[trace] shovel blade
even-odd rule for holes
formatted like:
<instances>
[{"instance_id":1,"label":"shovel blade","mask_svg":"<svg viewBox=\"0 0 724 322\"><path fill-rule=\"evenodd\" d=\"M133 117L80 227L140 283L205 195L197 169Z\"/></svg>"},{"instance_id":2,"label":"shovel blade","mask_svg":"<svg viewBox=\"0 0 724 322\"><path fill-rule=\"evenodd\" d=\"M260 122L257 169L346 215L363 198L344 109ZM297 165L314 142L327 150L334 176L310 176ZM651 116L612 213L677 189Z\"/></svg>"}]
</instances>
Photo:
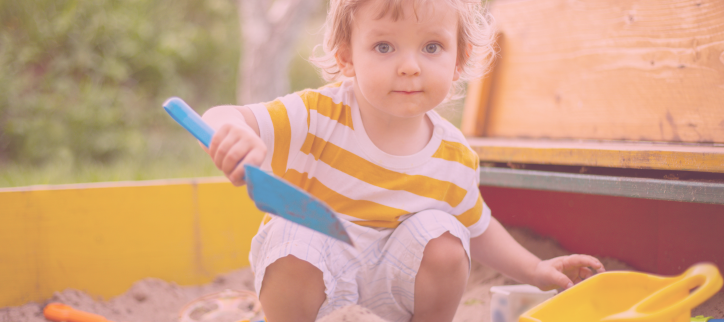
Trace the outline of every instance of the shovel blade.
<instances>
[{"instance_id":1,"label":"shovel blade","mask_svg":"<svg viewBox=\"0 0 724 322\"><path fill-rule=\"evenodd\" d=\"M332 210L321 201L304 191L275 176L269 174L253 165L245 165L245 179L250 196L260 210L282 217L288 220L304 226L353 246L355 246L341 223Z\"/></svg>"},{"instance_id":2,"label":"shovel blade","mask_svg":"<svg viewBox=\"0 0 724 322\"><path fill-rule=\"evenodd\" d=\"M252 165L245 165L247 189L258 208L266 212L274 214L354 246L348 234L335 214L321 201L281 179L267 173ZM163 104L164 109L181 125L197 138L201 142L208 148L215 131L203 121L199 115L182 100L176 97L172 97Z\"/></svg>"}]
</instances>

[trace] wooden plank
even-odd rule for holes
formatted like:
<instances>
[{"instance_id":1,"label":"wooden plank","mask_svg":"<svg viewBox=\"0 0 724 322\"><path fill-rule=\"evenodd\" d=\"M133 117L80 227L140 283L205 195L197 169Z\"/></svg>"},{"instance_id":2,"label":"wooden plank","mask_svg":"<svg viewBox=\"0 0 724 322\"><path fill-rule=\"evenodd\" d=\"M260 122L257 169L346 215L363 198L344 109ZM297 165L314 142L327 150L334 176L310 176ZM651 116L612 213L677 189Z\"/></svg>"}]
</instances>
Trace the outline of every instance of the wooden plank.
<instances>
[{"instance_id":1,"label":"wooden plank","mask_svg":"<svg viewBox=\"0 0 724 322\"><path fill-rule=\"evenodd\" d=\"M487 72L481 79L475 79L468 82L461 125L461 130L465 136L486 136L486 124L489 104L492 87L496 77L496 67L499 57L497 56ZM503 39L501 34L497 34L495 38L497 43L493 46L498 50L498 55L502 53L500 52Z\"/></svg>"},{"instance_id":2,"label":"wooden plank","mask_svg":"<svg viewBox=\"0 0 724 322\"><path fill-rule=\"evenodd\" d=\"M468 142L477 153L481 161L566 165L646 169L676 170L724 173L724 145L693 145L598 141L542 140L504 139L484 138L468 138Z\"/></svg>"},{"instance_id":3,"label":"wooden plank","mask_svg":"<svg viewBox=\"0 0 724 322\"><path fill-rule=\"evenodd\" d=\"M503 54L496 67L499 74L493 88L485 131L489 137L620 140L710 143L724 143L724 0L602 0L580 1L557 0L502 0L491 3L498 30L504 34Z\"/></svg>"},{"instance_id":4,"label":"wooden plank","mask_svg":"<svg viewBox=\"0 0 724 322\"><path fill-rule=\"evenodd\" d=\"M714 183L637 178L565 173L502 168L482 167L480 173L480 185L502 187L578 193L662 200L716 204L724 204L724 183Z\"/></svg>"},{"instance_id":5,"label":"wooden plank","mask_svg":"<svg viewBox=\"0 0 724 322\"><path fill-rule=\"evenodd\" d=\"M43 301L51 297L54 292L69 288L81 289L92 295L108 298L125 292L134 282L147 277L155 277L185 285L208 283L218 274L249 265L248 260L251 238L255 234L263 214L256 209L243 188L236 188L224 179L185 180L49 186L2 189L0 195L0 244L13 247L0 247L0 307L21 305L31 301Z\"/></svg>"},{"instance_id":6,"label":"wooden plank","mask_svg":"<svg viewBox=\"0 0 724 322\"><path fill-rule=\"evenodd\" d=\"M484 87L484 79L475 79L468 82L461 123L461 130L464 135L469 136L483 136L484 130L484 117L486 108L488 105L483 97Z\"/></svg>"}]
</instances>

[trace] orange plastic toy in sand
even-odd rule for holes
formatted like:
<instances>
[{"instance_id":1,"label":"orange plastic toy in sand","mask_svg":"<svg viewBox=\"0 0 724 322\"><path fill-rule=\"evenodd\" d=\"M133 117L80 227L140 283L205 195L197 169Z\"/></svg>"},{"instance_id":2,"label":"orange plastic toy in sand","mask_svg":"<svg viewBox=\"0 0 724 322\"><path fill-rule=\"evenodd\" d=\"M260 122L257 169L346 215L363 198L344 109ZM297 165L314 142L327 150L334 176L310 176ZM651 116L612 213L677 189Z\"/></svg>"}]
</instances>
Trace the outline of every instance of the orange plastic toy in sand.
<instances>
[{"instance_id":1,"label":"orange plastic toy in sand","mask_svg":"<svg viewBox=\"0 0 724 322\"><path fill-rule=\"evenodd\" d=\"M248 322L252 321L263 322L264 320L261 310L261 305L254 292L247 291L226 290L221 292L206 295L199 298L186 305L180 313L179 322ZM75 309L70 306L59 303L50 303L43 309L44 317L48 320L58 322L113 322L100 315L95 314Z\"/></svg>"},{"instance_id":2,"label":"orange plastic toy in sand","mask_svg":"<svg viewBox=\"0 0 724 322\"><path fill-rule=\"evenodd\" d=\"M692 266L680 276L665 277L636 272L628 272L618 271L601 273L594 276L531 309L520 316L519 322L689 322L691 318L691 310L715 294L723 285L722 277L715 265L706 263Z\"/></svg>"},{"instance_id":3,"label":"orange plastic toy in sand","mask_svg":"<svg viewBox=\"0 0 724 322\"><path fill-rule=\"evenodd\" d=\"M59 303L50 303L44 308L43 312L46 319L58 322L113 322L108 320L102 316L75 309L67 305Z\"/></svg>"}]
</instances>

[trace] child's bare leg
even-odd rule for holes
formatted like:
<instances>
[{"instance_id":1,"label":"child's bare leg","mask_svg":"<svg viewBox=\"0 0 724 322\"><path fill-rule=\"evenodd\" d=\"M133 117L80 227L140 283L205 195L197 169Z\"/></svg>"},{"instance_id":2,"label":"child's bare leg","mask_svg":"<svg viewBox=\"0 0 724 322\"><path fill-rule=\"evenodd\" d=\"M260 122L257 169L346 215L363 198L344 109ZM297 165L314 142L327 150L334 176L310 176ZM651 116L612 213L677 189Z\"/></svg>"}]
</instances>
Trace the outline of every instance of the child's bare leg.
<instances>
[{"instance_id":1,"label":"child's bare leg","mask_svg":"<svg viewBox=\"0 0 724 322\"><path fill-rule=\"evenodd\" d=\"M412 322L434 321L439 322L452 320L461 299L467 281L469 266L467 255L460 240L456 237L447 232L437 238L429 241L424 250L421 264L415 279L414 298L414 311Z\"/></svg>"},{"instance_id":2,"label":"child's bare leg","mask_svg":"<svg viewBox=\"0 0 724 322\"><path fill-rule=\"evenodd\" d=\"M267 321L273 322L300 321L314 321L322 304L326 298L322 272L310 263L290 255L276 261L267 267L260 292L260 299Z\"/></svg>"}]
</instances>

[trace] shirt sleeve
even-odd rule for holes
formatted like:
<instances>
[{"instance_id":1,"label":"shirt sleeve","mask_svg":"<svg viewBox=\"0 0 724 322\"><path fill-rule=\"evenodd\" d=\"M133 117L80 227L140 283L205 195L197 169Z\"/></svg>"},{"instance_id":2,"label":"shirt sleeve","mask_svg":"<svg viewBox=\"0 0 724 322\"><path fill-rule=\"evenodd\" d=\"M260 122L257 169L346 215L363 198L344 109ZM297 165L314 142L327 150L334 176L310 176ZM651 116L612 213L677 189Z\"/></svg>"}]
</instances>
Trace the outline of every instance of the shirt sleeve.
<instances>
[{"instance_id":1,"label":"shirt sleeve","mask_svg":"<svg viewBox=\"0 0 724 322\"><path fill-rule=\"evenodd\" d=\"M308 110L304 103L297 94L290 94L270 102L250 105L250 109L253 113L259 126L260 136L267 148L267 154L262 164L261 168L266 171L271 171L278 176L283 176L296 153L300 150L308 130L307 120L308 116Z\"/></svg>"},{"instance_id":2,"label":"shirt sleeve","mask_svg":"<svg viewBox=\"0 0 724 322\"><path fill-rule=\"evenodd\" d=\"M475 202L470 202L471 207L456 216L469 230L471 238L479 236L484 233L491 221L491 210L484 201L480 193L479 187L480 175L479 161L477 155L473 150L468 151L472 154L473 162L475 168L474 175L467 188L469 196L474 196L477 198L465 198Z\"/></svg>"},{"instance_id":3,"label":"shirt sleeve","mask_svg":"<svg viewBox=\"0 0 724 322\"><path fill-rule=\"evenodd\" d=\"M475 211L480 215L477 221L471 225L467 227L470 233L471 238L479 236L483 234L488 227L490 223L491 219L491 211L487 204L483 201L481 196L479 196L480 207L474 207Z\"/></svg>"}]
</instances>

